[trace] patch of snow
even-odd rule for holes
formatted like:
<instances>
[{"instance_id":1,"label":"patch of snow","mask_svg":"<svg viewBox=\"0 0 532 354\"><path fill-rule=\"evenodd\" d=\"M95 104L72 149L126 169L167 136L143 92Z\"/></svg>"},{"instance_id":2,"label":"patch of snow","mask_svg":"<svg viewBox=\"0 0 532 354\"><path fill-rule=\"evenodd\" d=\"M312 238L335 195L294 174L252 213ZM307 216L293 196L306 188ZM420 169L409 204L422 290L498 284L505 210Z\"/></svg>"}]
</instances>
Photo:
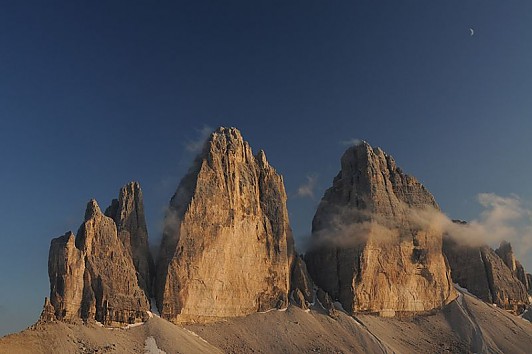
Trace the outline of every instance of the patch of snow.
<instances>
[{"instance_id":1,"label":"patch of snow","mask_svg":"<svg viewBox=\"0 0 532 354\"><path fill-rule=\"evenodd\" d=\"M470 291L466 288L461 287L458 283L454 283L455 290L456 289L460 291L460 292L465 293L469 295L473 295L474 297L474 295L470 293Z\"/></svg>"},{"instance_id":2,"label":"patch of snow","mask_svg":"<svg viewBox=\"0 0 532 354\"><path fill-rule=\"evenodd\" d=\"M184 328L185 330L186 331L192 335L198 338L204 342L208 344L210 344L207 341L196 333L186 328Z\"/></svg>"},{"instance_id":3,"label":"patch of snow","mask_svg":"<svg viewBox=\"0 0 532 354\"><path fill-rule=\"evenodd\" d=\"M340 302L339 301L335 301L334 303L333 301L334 308L341 311L345 313L347 313Z\"/></svg>"},{"instance_id":4,"label":"patch of snow","mask_svg":"<svg viewBox=\"0 0 532 354\"><path fill-rule=\"evenodd\" d=\"M275 308L273 309L269 309L265 311L261 311L257 312L263 314L268 313L272 311L277 310Z\"/></svg>"},{"instance_id":5,"label":"patch of snow","mask_svg":"<svg viewBox=\"0 0 532 354\"><path fill-rule=\"evenodd\" d=\"M94 322L100 327L104 327L104 326L101 322L97 321Z\"/></svg>"},{"instance_id":6,"label":"patch of snow","mask_svg":"<svg viewBox=\"0 0 532 354\"><path fill-rule=\"evenodd\" d=\"M522 314L517 317L519 317L526 321L530 323L531 321L528 319L524 317L529 311L532 308L530 307L526 309Z\"/></svg>"},{"instance_id":7,"label":"patch of snow","mask_svg":"<svg viewBox=\"0 0 532 354\"><path fill-rule=\"evenodd\" d=\"M156 301L155 298L150 298L150 304L151 308L149 312L148 313L149 316L151 311L151 314L156 316L159 317L160 317L160 314L158 310L156 305Z\"/></svg>"},{"instance_id":8,"label":"patch of snow","mask_svg":"<svg viewBox=\"0 0 532 354\"><path fill-rule=\"evenodd\" d=\"M146 322L139 322L137 323L129 324L124 327L120 327L123 329L127 329L137 327L142 325Z\"/></svg>"},{"instance_id":9,"label":"patch of snow","mask_svg":"<svg viewBox=\"0 0 532 354\"><path fill-rule=\"evenodd\" d=\"M317 292L318 288L319 287L315 286L313 288L313 300L310 304L310 306L314 306L316 302L317 298Z\"/></svg>"},{"instance_id":10,"label":"patch of snow","mask_svg":"<svg viewBox=\"0 0 532 354\"><path fill-rule=\"evenodd\" d=\"M461 293L459 293L457 299L456 299L459 304L462 305L463 305L463 294Z\"/></svg>"},{"instance_id":11,"label":"patch of snow","mask_svg":"<svg viewBox=\"0 0 532 354\"><path fill-rule=\"evenodd\" d=\"M288 307L283 308L279 309L275 308L269 309L265 311L261 311L257 312L263 314L268 313L272 311L276 311L275 310L283 312L287 310Z\"/></svg>"},{"instance_id":12,"label":"patch of snow","mask_svg":"<svg viewBox=\"0 0 532 354\"><path fill-rule=\"evenodd\" d=\"M143 354L166 354L166 352L158 348L156 341L154 337L150 336L151 337L146 338L145 343L145 348L144 346L145 353Z\"/></svg>"}]
</instances>

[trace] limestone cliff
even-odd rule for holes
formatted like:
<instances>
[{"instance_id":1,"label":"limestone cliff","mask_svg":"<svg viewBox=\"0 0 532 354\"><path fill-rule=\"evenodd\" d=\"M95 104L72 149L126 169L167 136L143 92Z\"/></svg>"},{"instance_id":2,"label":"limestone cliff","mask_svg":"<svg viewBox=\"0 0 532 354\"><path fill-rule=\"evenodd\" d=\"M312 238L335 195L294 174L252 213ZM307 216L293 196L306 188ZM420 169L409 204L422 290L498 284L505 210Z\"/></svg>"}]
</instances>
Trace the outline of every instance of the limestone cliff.
<instances>
[{"instance_id":1,"label":"limestone cliff","mask_svg":"<svg viewBox=\"0 0 532 354\"><path fill-rule=\"evenodd\" d=\"M269 164L263 151L254 156L249 145L236 128L219 128L209 138L187 175L183 178L170 202L157 267L156 294L158 307L163 318L173 321L203 320L210 318L245 315L286 305L289 286L289 272L293 249L293 244L286 206L286 195L282 178Z\"/></svg>"},{"instance_id":2,"label":"limestone cliff","mask_svg":"<svg viewBox=\"0 0 532 354\"><path fill-rule=\"evenodd\" d=\"M149 249L147 228L144 214L143 199L142 191L138 182L131 182L120 189L119 198L112 201L111 206L106 209L105 215L111 217L115 222L119 238L132 259L137 273L138 284L144 291L149 298L152 292L152 282L155 272L154 263Z\"/></svg>"},{"instance_id":3,"label":"limestone cliff","mask_svg":"<svg viewBox=\"0 0 532 354\"><path fill-rule=\"evenodd\" d=\"M52 318L49 314L52 305L55 312L55 318L65 321L86 320L96 320L108 325L115 325L125 323L132 323L148 319L147 312L150 308L148 299L138 283L136 272L132 257L132 252L126 248L119 238L115 221L103 214L95 200L91 200L88 204L85 214L85 220L79 229L76 236L71 232L52 240L50 248L48 266L50 281L50 302L45 304L47 317Z\"/></svg>"},{"instance_id":4,"label":"limestone cliff","mask_svg":"<svg viewBox=\"0 0 532 354\"><path fill-rule=\"evenodd\" d=\"M442 233L428 226L423 228L414 221L412 214L417 210L438 210L438 206L430 193L414 178L403 173L396 165L394 159L378 148L373 148L364 142L347 150L341 158L341 170L334 179L333 186L325 192L313 220L312 231L312 246L305 258L309 272L316 283L342 304L348 312L374 312L386 316L401 312L422 312L439 308L454 299L456 295L451 281L449 268L442 253Z\"/></svg>"}]
</instances>

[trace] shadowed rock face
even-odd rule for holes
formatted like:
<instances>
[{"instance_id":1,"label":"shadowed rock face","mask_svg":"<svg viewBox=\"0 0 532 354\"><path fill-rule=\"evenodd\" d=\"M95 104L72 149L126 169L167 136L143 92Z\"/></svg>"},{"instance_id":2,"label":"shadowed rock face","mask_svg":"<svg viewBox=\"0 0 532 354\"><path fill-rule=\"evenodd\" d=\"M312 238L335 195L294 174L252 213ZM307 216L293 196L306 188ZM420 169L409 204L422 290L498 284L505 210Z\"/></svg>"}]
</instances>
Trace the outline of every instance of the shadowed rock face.
<instances>
[{"instance_id":1,"label":"shadowed rock face","mask_svg":"<svg viewBox=\"0 0 532 354\"><path fill-rule=\"evenodd\" d=\"M51 304L55 311L55 317L60 320L73 321L77 319L96 320L108 325L114 325L124 323L132 323L148 319L147 312L150 308L148 299L138 283L135 267L131 256L132 252L126 248L119 238L115 221L103 214L95 200L91 200L87 206L84 223L80 227L76 236L71 232L52 240L49 255L49 274L51 287L50 300L47 311L49 313Z\"/></svg>"},{"instance_id":2,"label":"shadowed rock face","mask_svg":"<svg viewBox=\"0 0 532 354\"><path fill-rule=\"evenodd\" d=\"M303 298L304 302L311 303L314 301L314 285L312 280L308 272L306 264L301 256L296 256L293 262L291 276L291 285L290 287L291 291L295 292L299 291L299 293ZM301 302L302 301L298 301L298 307ZM293 295L294 300L297 298Z\"/></svg>"},{"instance_id":3,"label":"shadowed rock face","mask_svg":"<svg viewBox=\"0 0 532 354\"><path fill-rule=\"evenodd\" d=\"M438 206L430 193L414 178L405 174L397 167L393 158L378 148L374 149L365 143L347 149L341 160L341 170L322 199L313 220L312 231L313 244L305 258L309 272L316 283L341 303L348 312L375 312L385 315L392 315L396 312L421 312L441 307L456 297L451 281L449 268L442 254L442 233L429 227L422 229L411 220L412 210L438 210Z\"/></svg>"},{"instance_id":4,"label":"shadowed rock face","mask_svg":"<svg viewBox=\"0 0 532 354\"><path fill-rule=\"evenodd\" d=\"M483 300L515 313L522 313L529 303L527 291L528 280L522 266L516 261L510 244L505 242L495 251L485 245L478 247L460 244L449 237L445 237L443 249L451 267L452 280L479 298Z\"/></svg>"},{"instance_id":5,"label":"shadowed rock face","mask_svg":"<svg viewBox=\"0 0 532 354\"><path fill-rule=\"evenodd\" d=\"M109 207L105 210L105 215L113 219L116 225L119 238L132 259L137 273L138 284L144 291L149 298L152 292L152 281L155 274L155 269L153 260L149 249L147 228L145 220L142 191L138 182L131 182L121 188L118 199L114 199Z\"/></svg>"},{"instance_id":6,"label":"shadowed rock face","mask_svg":"<svg viewBox=\"0 0 532 354\"><path fill-rule=\"evenodd\" d=\"M210 137L188 173L182 180L175 194L171 199L158 261L156 287L157 305L163 318L173 321L244 315L286 305L289 286L289 272L293 249L293 244L286 206L286 195L282 178L267 162L264 152L260 151L255 157L250 147L243 139L239 131L233 128L219 128Z\"/></svg>"},{"instance_id":7,"label":"shadowed rock face","mask_svg":"<svg viewBox=\"0 0 532 354\"><path fill-rule=\"evenodd\" d=\"M510 243L505 241L502 241L499 248L495 250L496 254L503 260L506 265L511 271L519 281L521 281L527 290L527 292L529 288L529 284L527 276L523 266L520 262L516 260L513 251L512 247Z\"/></svg>"}]
</instances>

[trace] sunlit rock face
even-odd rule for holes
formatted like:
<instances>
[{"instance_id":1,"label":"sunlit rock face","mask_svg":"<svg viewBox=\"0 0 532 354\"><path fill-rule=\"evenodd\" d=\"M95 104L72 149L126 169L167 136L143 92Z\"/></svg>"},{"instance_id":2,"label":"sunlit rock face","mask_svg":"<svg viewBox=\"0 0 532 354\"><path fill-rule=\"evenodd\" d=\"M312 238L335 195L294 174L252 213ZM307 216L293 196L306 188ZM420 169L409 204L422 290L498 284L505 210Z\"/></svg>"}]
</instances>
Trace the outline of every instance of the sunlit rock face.
<instances>
[{"instance_id":1,"label":"sunlit rock face","mask_svg":"<svg viewBox=\"0 0 532 354\"><path fill-rule=\"evenodd\" d=\"M457 297L451 281L449 267L442 253L442 233L437 227L417 222L415 215L418 210L426 213L437 212L439 208L431 194L414 178L403 173L397 166L393 158L382 151L364 142L348 149L341 158L341 170L334 179L333 186L325 192L313 220L312 231L312 245L305 258L309 272L316 284L325 290L349 312L367 312L378 313L384 316L393 316L397 312L424 312L439 308Z\"/></svg>"},{"instance_id":2,"label":"sunlit rock face","mask_svg":"<svg viewBox=\"0 0 532 354\"><path fill-rule=\"evenodd\" d=\"M286 206L286 195L282 178L269 164L263 151L254 156L249 145L236 128L219 128L210 137L188 173L182 180L171 200L157 266L156 294L158 307L163 318L173 321L197 321L230 316L239 316L285 306L289 288L289 273L293 250L293 244Z\"/></svg>"},{"instance_id":3,"label":"sunlit rock face","mask_svg":"<svg viewBox=\"0 0 532 354\"><path fill-rule=\"evenodd\" d=\"M452 280L479 298L489 303L493 303L500 307L515 313L522 313L529 304L527 289L528 280L523 268L520 263L516 261L510 244L505 242L495 251L486 245L476 246L458 242L450 237L444 237L444 253L448 259L451 269Z\"/></svg>"},{"instance_id":4,"label":"sunlit rock face","mask_svg":"<svg viewBox=\"0 0 532 354\"><path fill-rule=\"evenodd\" d=\"M139 283L132 250L128 248L130 244L137 243L133 239L126 245L121 241L115 221L102 213L96 201L92 199L87 205L84 222L80 227L76 236L71 232L52 240L50 248L48 267L51 287L50 302L45 304L45 310L49 313L52 306L56 319L65 321L88 320L95 320L110 326L143 321L148 318L147 312L150 308L148 297ZM137 205L137 211L142 210L142 205ZM118 207L119 214L123 212L122 207Z\"/></svg>"}]
</instances>

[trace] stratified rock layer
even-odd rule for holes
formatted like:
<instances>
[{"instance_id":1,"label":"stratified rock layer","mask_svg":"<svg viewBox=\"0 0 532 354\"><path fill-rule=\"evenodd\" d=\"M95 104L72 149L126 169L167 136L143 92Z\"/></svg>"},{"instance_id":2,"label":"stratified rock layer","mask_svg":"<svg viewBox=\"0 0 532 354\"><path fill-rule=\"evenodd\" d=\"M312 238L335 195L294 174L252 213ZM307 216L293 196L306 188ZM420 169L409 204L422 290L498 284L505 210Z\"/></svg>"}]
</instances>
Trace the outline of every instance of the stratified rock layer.
<instances>
[{"instance_id":1,"label":"stratified rock layer","mask_svg":"<svg viewBox=\"0 0 532 354\"><path fill-rule=\"evenodd\" d=\"M405 174L397 167L393 158L378 148L374 149L365 142L347 150L341 158L341 170L323 197L313 220L313 245L305 258L310 274L316 283L341 303L347 312L374 312L386 316L392 315L396 312L422 312L439 308L454 299L456 295L451 281L449 268L442 254L442 233L428 225L422 228L413 219L413 214L420 209L426 212L437 211L438 207L432 195L414 178Z\"/></svg>"},{"instance_id":2,"label":"stratified rock layer","mask_svg":"<svg viewBox=\"0 0 532 354\"><path fill-rule=\"evenodd\" d=\"M467 244L462 244L450 237L445 237L443 250L449 262L453 281L479 298L483 300L515 313L522 313L529 303L526 284L528 283L522 267L515 259L510 243L502 243L500 248L495 251L485 245L478 247ZM524 277L524 281L518 277Z\"/></svg>"},{"instance_id":3,"label":"stratified rock layer","mask_svg":"<svg viewBox=\"0 0 532 354\"><path fill-rule=\"evenodd\" d=\"M239 131L233 128L219 128L210 137L188 173L182 180L175 194L171 200L157 266L156 294L158 307L163 318L173 321L205 320L211 318L244 315L286 305L289 286L289 273L293 244L286 206L286 195L282 178L267 162L264 152L260 151L255 157L248 143L244 141Z\"/></svg>"},{"instance_id":4,"label":"stratified rock layer","mask_svg":"<svg viewBox=\"0 0 532 354\"><path fill-rule=\"evenodd\" d=\"M103 214L95 200L91 200L87 206L84 223L80 227L76 237L71 232L52 240L49 255L49 274L51 287L50 302L55 310L55 317L60 320L73 321L79 319L99 321L107 325L130 323L146 320L148 316L146 312L150 309L149 302L144 292L138 285L136 273L131 256L131 252L127 250L119 239L115 222ZM50 312L50 305L46 311Z\"/></svg>"},{"instance_id":5,"label":"stratified rock layer","mask_svg":"<svg viewBox=\"0 0 532 354\"><path fill-rule=\"evenodd\" d=\"M152 292L152 280L155 274L155 266L149 249L147 228L144 213L142 192L138 182L131 182L120 189L119 198L112 201L111 206L106 209L105 215L111 217L115 222L119 238L132 259L137 273L138 283L149 298Z\"/></svg>"}]
</instances>

